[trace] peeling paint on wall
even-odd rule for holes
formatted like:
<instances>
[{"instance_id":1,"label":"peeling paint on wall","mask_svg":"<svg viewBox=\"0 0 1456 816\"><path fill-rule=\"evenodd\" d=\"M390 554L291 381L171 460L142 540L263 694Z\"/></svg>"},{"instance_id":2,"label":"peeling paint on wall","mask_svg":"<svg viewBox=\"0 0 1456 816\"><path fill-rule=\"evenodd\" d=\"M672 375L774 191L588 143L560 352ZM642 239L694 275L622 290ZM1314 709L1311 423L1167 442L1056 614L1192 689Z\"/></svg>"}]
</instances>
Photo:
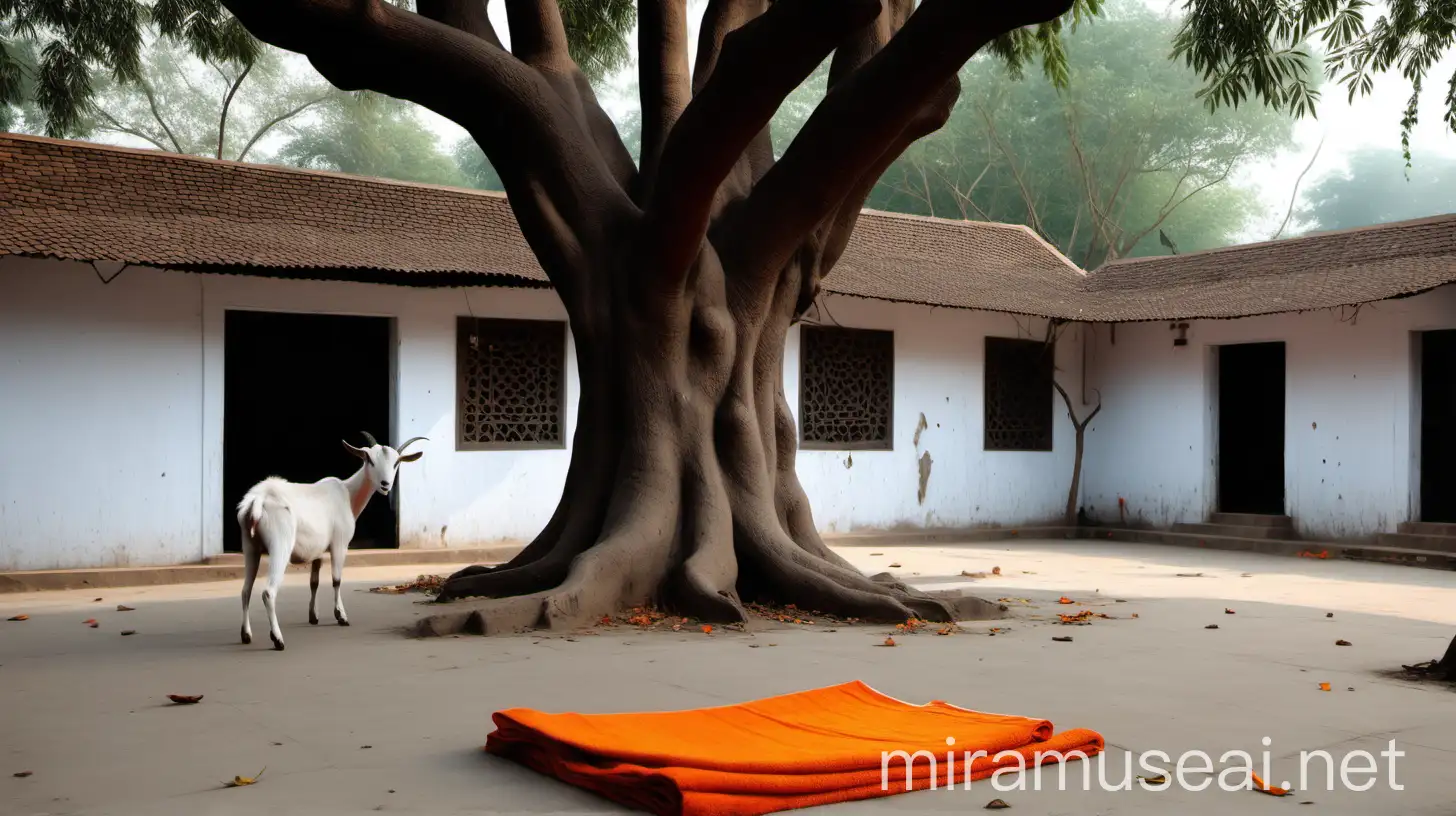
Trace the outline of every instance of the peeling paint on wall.
<instances>
[{"instance_id":1,"label":"peeling paint on wall","mask_svg":"<svg viewBox=\"0 0 1456 816\"><path fill-rule=\"evenodd\" d=\"M919 413L919 420L914 432L913 439L913 443L916 448L919 448L922 432L928 428L928 424L924 412Z\"/></svg>"}]
</instances>

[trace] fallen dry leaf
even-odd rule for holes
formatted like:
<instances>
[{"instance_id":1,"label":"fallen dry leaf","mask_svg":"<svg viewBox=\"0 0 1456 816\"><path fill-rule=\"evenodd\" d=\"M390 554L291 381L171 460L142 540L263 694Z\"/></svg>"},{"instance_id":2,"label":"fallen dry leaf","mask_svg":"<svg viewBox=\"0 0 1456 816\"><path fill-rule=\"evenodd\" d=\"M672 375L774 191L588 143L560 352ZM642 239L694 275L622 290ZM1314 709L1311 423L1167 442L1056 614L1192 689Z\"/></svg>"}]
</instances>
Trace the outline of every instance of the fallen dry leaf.
<instances>
[{"instance_id":1,"label":"fallen dry leaf","mask_svg":"<svg viewBox=\"0 0 1456 816\"><path fill-rule=\"evenodd\" d=\"M191 695L169 694L166 696L174 703L180 705L188 705L195 704L201 701L204 695Z\"/></svg>"},{"instance_id":2,"label":"fallen dry leaf","mask_svg":"<svg viewBox=\"0 0 1456 816\"><path fill-rule=\"evenodd\" d=\"M889 568L899 568L903 565L897 562L893 562L895 563L888 564Z\"/></svg>"},{"instance_id":3,"label":"fallen dry leaf","mask_svg":"<svg viewBox=\"0 0 1456 816\"><path fill-rule=\"evenodd\" d=\"M1340 646L1351 646L1352 644L1346 640L1341 639L1336 641L1335 645Z\"/></svg>"},{"instance_id":4,"label":"fallen dry leaf","mask_svg":"<svg viewBox=\"0 0 1456 816\"><path fill-rule=\"evenodd\" d=\"M100 597L96 598L95 598L93 602L102 602L104 599Z\"/></svg>"},{"instance_id":5,"label":"fallen dry leaf","mask_svg":"<svg viewBox=\"0 0 1456 816\"><path fill-rule=\"evenodd\" d=\"M136 630L124 630L120 632L120 636L130 636L136 634Z\"/></svg>"},{"instance_id":6,"label":"fallen dry leaf","mask_svg":"<svg viewBox=\"0 0 1456 816\"><path fill-rule=\"evenodd\" d=\"M961 576L972 578L984 578L988 577L988 574L984 572L980 572L962 571Z\"/></svg>"},{"instance_id":7,"label":"fallen dry leaf","mask_svg":"<svg viewBox=\"0 0 1456 816\"><path fill-rule=\"evenodd\" d=\"M253 777L236 776L231 780L223 783L225 787L237 787L251 785L256 783L266 769L266 767Z\"/></svg>"},{"instance_id":8,"label":"fallen dry leaf","mask_svg":"<svg viewBox=\"0 0 1456 816\"><path fill-rule=\"evenodd\" d=\"M892 647L896 646L896 643L893 637L886 637L881 646Z\"/></svg>"},{"instance_id":9,"label":"fallen dry leaf","mask_svg":"<svg viewBox=\"0 0 1456 816\"><path fill-rule=\"evenodd\" d=\"M1332 612L1327 612L1326 615L1327 618L1333 618L1334 616Z\"/></svg>"},{"instance_id":10,"label":"fallen dry leaf","mask_svg":"<svg viewBox=\"0 0 1456 816\"><path fill-rule=\"evenodd\" d=\"M19 778L25 778L33 775L33 771L21 771L13 774L14 777Z\"/></svg>"},{"instance_id":11,"label":"fallen dry leaf","mask_svg":"<svg viewBox=\"0 0 1456 816\"><path fill-rule=\"evenodd\" d=\"M998 575L998 576L1002 574L1000 566L994 566L992 572L993 575Z\"/></svg>"},{"instance_id":12,"label":"fallen dry leaf","mask_svg":"<svg viewBox=\"0 0 1456 816\"><path fill-rule=\"evenodd\" d=\"M1229 615L1235 614L1235 610L1234 610L1230 608L1225 608L1225 614L1231 614Z\"/></svg>"},{"instance_id":13,"label":"fallen dry leaf","mask_svg":"<svg viewBox=\"0 0 1456 816\"><path fill-rule=\"evenodd\" d=\"M84 624L89 625L98 623L96 619L93 618L83 621Z\"/></svg>"},{"instance_id":14,"label":"fallen dry leaf","mask_svg":"<svg viewBox=\"0 0 1456 816\"><path fill-rule=\"evenodd\" d=\"M1214 624L1210 624L1205 627L1205 629L1215 630L1220 628L1218 625Z\"/></svg>"},{"instance_id":15,"label":"fallen dry leaf","mask_svg":"<svg viewBox=\"0 0 1456 816\"><path fill-rule=\"evenodd\" d=\"M1140 617L1138 613L1132 613L1131 617L1135 619Z\"/></svg>"},{"instance_id":16,"label":"fallen dry leaf","mask_svg":"<svg viewBox=\"0 0 1456 816\"><path fill-rule=\"evenodd\" d=\"M124 612L135 611L134 607L130 607L125 605L117 605L116 611L120 612Z\"/></svg>"},{"instance_id":17,"label":"fallen dry leaf","mask_svg":"<svg viewBox=\"0 0 1456 816\"><path fill-rule=\"evenodd\" d=\"M1149 785L1159 785L1168 783L1165 775L1160 774L1156 776L1151 777L1137 776L1138 779Z\"/></svg>"},{"instance_id":18,"label":"fallen dry leaf","mask_svg":"<svg viewBox=\"0 0 1456 816\"><path fill-rule=\"evenodd\" d=\"M1327 691L1325 692L1331 691L1331 684L1327 682L1323 682L1319 684L1320 691Z\"/></svg>"},{"instance_id":19,"label":"fallen dry leaf","mask_svg":"<svg viewBox=\"0 0 1456 816\"><path fill-rule=\"evenodd\" d=\"M1201 573L1182 573L1176 574L1176 577L1204 577L1204 574L1200 572Z\"/></svg>"},{"instance_id":20,"label":"fallen dry leaf","mask_svg":"<svg viewBox=\"0 0 1456 816\"><path fill-rule=\"evenodd\" d=\"M870 553L871 556L883 556L883 552L876 552L874 553Z\"/></svg>"},{"instance_id":21,"label":"fallen dry leaf","mask_svg":"<svg viewBox=\"0 0 1456 816\"><path fill-rule=\"evenodd\" d=\"M12 617L8 618L9 621L25 621L29 619L29 616L26 614L20 614Z\"/></svg>"},{"instance_id":22,"label":"fallen dry leaf","mask_svg":"<svg viewBox=\"0 0 1456 816\"><path fill-rule=\"evenodd\" d=\"M985 809L1006 809L1010 807L1004 800L998 799L993 799L985 805Z\"/></svg>"},{"instance_id":23,"label":"fallen dry leaf","mask_svg":"<svg viewBox=\"0 0 1456 816\"><path fill-rule=\"evenodd\" d=\"M1057 637L1053 637L1052 640L1058 642L1073 642L1073 638L1069 636L1059 636Z\"/></svg>"},{"instance_id":24,"label":"fallen dry leaf","mask_svg":"<svg viewBox=\"0 0 1456 816\"><path fill-rule=\"evenodd\" d=\"M1251 778L1254 785L1254 789L1260 792L1275 796L1286 796L1292 794L1289 790L1268 784L1255 773L1251 771Z\"/></svg>"},{"instance_id":25,"label":"fallen dry leaf","mask_svg":"<svg viewBox=\"0 0 1456 816\"><path fill-rule=\"evenodd\" d=\"M1068 605L1076 603L1071 599L1065 596L1059 598L1058 604Z\"/></svg>"},{"instance_id":26,"label":"fallen dry leaf","mask_svg":"<svg viewBox=\"0 0 1456 816\"><path fill-rule=\"evenodd\" d=\"M701 628L702 632L709 635L713 630L713 626L705 624Z\"/></svg>"}]
</instances>

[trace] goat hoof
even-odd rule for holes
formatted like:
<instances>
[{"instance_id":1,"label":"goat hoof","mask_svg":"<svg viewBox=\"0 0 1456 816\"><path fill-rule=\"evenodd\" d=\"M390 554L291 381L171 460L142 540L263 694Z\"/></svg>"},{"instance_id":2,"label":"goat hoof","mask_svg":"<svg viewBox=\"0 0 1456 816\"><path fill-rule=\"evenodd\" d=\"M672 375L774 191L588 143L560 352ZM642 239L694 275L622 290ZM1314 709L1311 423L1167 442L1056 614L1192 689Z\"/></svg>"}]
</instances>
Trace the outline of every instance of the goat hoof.
<instances>
[{"instance_id":1,"label":"goat hoof","mask_svg":"<svg viewBox=\"0 0 1456 816\"><path fill-rule=\"evenodd\" d=\"M241 642L245 645L252 643L252 637L250 633L246 632L241 632Z\"/></svg>"},{"instance_id":2,"label":"goat hoof","mask_svg":"<svg viewBox=\"0 0 1456 816\"><path fill-rule=\"evenodd\" d=\"M344 618L338 618L338 626L349 626L350 624L348 620Z\"/></svg>"},{"instance_id":3,"label":"goat hoof","mask_svg":"<svg viewBox=\"0 0 1456 816\"><path fill-rule=\"evenodd\" d=\"M279 651L283 651L285 649L285 645L283 641L275 637L276 638L272 638L275 650Z\"/></svg>"},{"instance_id":4,"label":"goat hoof","mask_svg":"<svg viewBox=\"0 0 1456 816\"><path fill-rule=\"evenodd\" d=\"M310 615L309 622L312 625L319 625L319 618L315 615Z\"/></svg>"}]
</instances>

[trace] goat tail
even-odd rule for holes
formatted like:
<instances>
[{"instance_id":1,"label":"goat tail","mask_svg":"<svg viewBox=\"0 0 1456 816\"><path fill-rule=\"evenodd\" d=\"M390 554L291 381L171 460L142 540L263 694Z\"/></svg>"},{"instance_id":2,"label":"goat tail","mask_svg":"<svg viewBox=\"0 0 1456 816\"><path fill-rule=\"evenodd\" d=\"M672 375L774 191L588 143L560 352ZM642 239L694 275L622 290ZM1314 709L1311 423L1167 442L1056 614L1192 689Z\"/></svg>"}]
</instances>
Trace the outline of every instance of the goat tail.
<instances>
[{"instance_id":1,"label":"goat tail","mask_svg":"<svg viewBox=\"0 0 1456 816\"><path fill-rule=\"evenodd\" d=\"M273 527L275 532L279 526L292 527L291 508L284 498L273 492L266 482L256 486L247 493L239 504L237 519L247 538L261 546L267 552L267 536L259 538L259 529L262 525L266 534ZM282 523L273 523L265 524L265 520Z\"/></svg>"}]
</instances>

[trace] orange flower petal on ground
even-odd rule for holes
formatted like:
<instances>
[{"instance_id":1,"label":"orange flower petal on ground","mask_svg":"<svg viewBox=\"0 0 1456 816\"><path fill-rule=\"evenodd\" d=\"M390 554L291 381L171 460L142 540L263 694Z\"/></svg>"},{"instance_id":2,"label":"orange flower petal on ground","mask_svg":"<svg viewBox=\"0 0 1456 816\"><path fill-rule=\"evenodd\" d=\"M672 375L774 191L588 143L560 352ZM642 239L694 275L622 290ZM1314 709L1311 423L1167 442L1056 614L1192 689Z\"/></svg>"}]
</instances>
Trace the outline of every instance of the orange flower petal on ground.
<instances>
[{"instance_id":1,"label":"orange flower petal on ground","mask_svg":"<svg viewBox=\"0 0 1456 816\"><path fill-rule=\"evenodd\" d=\"M1286 789L1270 785L1252 771L1250 773L1252 781L1254 785L1254 789L1260 792L1276 796L1285 796L1290 795L1290 791Z\"/></svg>"},{"instance_id":2,"label":"orange flower petal on ground","mask_svg":"<svg viewBox=\"0 0 1456 816\"><path fill-rule=\"evenodd\" d=\"M1059 599L1058 604L1068 605L1076 603L1071 599L1065 596L1064 596Z\"/></svg>"}]
</instances>

